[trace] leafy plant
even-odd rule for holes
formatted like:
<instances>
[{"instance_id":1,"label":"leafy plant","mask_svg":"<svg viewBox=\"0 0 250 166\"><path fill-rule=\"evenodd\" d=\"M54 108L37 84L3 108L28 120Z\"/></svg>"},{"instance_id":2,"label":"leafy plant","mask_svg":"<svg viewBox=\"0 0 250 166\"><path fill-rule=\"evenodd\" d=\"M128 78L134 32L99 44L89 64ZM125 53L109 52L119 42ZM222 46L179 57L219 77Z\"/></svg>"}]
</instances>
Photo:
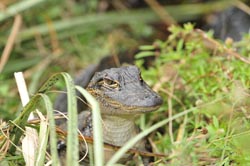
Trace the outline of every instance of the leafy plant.
<instances>
[{"instance_id":1,"label":"leafy plant","mask_svg":"<svg viewBox=\"0 0 250 166\"><path fill-rule=\"evenodd\" d=\"M212 38L211 33L205 33L194 28L192 24L186 24L182 27L177 26L173 26L168 30L172 33L166 41L157 40L153 45L143 46L140 47L142 51L136 55L137 59L137 64L143 69L143 57L151 56L155 58L153 65L147 70L144 69L142 73L144 78L159 92L160 92L167 102L160 111L150 116L151 121L156 119L160 121L159 117L166 118L170 118L175 114L181 112L187 108L195 108L196 111L181 118L172 121L168 128L164 128L164 132L159 133L155 140L159 139L156 150L161 149L170 153L171 158L165 160L165 162L177 165L184 163L188 165L216 164L221 165L239 164L243 165L249 162L248 156L245 148L242 149L242 153L239 153L239 146L243 144L248 148L247 138L249 138L249 123L247 119L249 106L249 94L247 88L249 85L249 65L247 49L248 45L244 40L240 42L242 47L240 47L238 43L234 43L229 47L223 43L219 42ZM235 46L245 54L241 55L233 51ZM172 137L172 141L165 142L170 137ZM167 150L166 147L171 147L171 151ZM243 47L242 43L246 43ZM238 131L239 125L241 129Z\"/></svg>"}]
</instances>

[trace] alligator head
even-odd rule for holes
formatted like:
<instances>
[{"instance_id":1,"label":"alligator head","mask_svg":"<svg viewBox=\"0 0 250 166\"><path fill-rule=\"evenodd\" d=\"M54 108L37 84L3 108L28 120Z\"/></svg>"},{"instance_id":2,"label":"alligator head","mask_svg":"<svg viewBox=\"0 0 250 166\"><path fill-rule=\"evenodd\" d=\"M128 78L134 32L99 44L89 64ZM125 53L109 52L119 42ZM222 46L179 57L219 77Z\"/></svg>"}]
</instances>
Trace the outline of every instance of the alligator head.
<instances>
[{"instance_id":1,"label":"alligator head","mask_svg":"<svg viewBox=\"0 0 250 166\"><path fill-rule=\"evenodd\" d=\"M155 110L161 106L162 102L162 98L147 85L141 77L140 70L135 66L122 66L124 67L107 69L100 72L96 72L89 84L88 83L87 89L97 100L100 104L102 114L119 115L138 114L146 112L150 112Z\"/></svg>"}]
</instances>

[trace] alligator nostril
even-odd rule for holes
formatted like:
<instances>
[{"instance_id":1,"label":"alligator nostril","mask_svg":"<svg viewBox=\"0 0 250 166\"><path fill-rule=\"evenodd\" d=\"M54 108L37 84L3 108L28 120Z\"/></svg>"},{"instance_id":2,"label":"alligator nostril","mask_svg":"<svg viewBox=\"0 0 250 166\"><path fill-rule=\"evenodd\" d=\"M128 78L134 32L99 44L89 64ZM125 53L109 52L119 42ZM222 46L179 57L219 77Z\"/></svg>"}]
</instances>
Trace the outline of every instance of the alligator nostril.
<instances>
[{"instance_id":1,"label":"alligator nostril","mask_svg":"<svg viewBox=\"0 0 250 166\"><path fill-rule=\"evenodd\" d=\"M155 96L156 100L157 100L159 105L161 105L163 103L163 99L159 96Z\"/></svg>"},{"instance_id":2,"label":"alligator nostril","mask_svg":"<svg viewBox=\"0 0 250 166\"><path fill-rule=\"evenodd\" d=\"M161 97L157 95L153 95L152 97L152 101L153 101L155 105L160 105L164 102L163 101Z\"/></svg>"}]
</instances>

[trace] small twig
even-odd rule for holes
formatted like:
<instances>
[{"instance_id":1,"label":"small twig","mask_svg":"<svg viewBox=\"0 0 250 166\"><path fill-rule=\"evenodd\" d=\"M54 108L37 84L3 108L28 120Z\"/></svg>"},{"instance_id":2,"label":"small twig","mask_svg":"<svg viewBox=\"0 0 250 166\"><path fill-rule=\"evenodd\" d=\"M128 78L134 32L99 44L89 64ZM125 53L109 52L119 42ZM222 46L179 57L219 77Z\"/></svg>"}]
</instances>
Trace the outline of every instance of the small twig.
<instances>
[{"instance_id":1,"label":"small twig","mask_svg":"<svg viewBox=\"0 0 250 166\"><path fill-rule=\"evenodd\" d=\"M235 4L235 6L241 10L249 15L250 15L250 7L244 3L240 1L237 1Z\"/></svg>"},{"instance_id":2,"label":"small twig","mask_svg":"<svg viewBox=\"0 0 250 166\"><path fill-rule=\"evenodd\" d=\"M161 6L157 1L158 0L145 0L145 1L154 11L163 21L167 26L174 25L172 24L177 25L176 21L174 20L164 8L164 7Z\"/></svg>"},{"instance_id":3,"label":"small twig","mask_svg":"<svg viewBox=\"0 0 250 166\"><path fill-rule=\"evenodd\" d=\"M170 96L169 95L167 102L168 100L168 117L171 118L172 116L172 111L173 113L172 108L172 100ZM174 139L173 134L172 121L169 121L169 125L168 126L169 130L169 134L171 142L173 145Z\"/></svg>"},{"instance_id":4,"label":"small twig","mask_svg":"<svg viewBox=\"0 0 250 166\"><path fill-rule=\"evenodd\" d=\"M226 49L226 53L236 58L237 59L238 59L243 62L249 64L250 64L250 60L242 56L236 52L232 50L228 49Z\"/></svg>"},{"instance_id":5,"label":"small twig","mask_svg":"<svg viewBox=\"0 0 250 166\"><path fill-rule=\"evenodd\" d=\"M173 109L172 106L172 99L171 95L172 97L174 93L174 90L175 86L174 86L176 81L178 77L178 75L176 74L173 80L172 85L170 91L171 94L168 98L168 108L169 118L172 118ZM172 143L174 143L173 129L172 125L172 121L173 120L169 121L169 135Z\"/></svg>"},{"instance_id":6,"label":"small twig","mask_svg":"<svg viewBox=\"0 0 250 166\"><path fill-rule=\"evenodd\" d=\"M10 35L8 39L5 47L2 54L0 62L0 73L1 73L4 67L8 60L13 47L15 42L15 40L20 29L22 21L21 15L16 15L14 21L13 27L11 31Z\"/></svg>"},{"instance_id":7,"label":"small twig","mask_svg":"<svg viewBox=\"0 0 250 166\"><path fill-rule=\"evenodd\" d=\"M55 53L59 51L60 51L59 43L56 30L54 26L52 21L48 18L47 19L47 23L49 30L50 41L52 48L52 52Z\"/></svg>"},{"instance_id":8,"label":"small twig","mask_svg":"<svg viewBox=\"0 0 250 166\"><path fill-rule=\"evenodd\" d=\"M3 142L2 140L5 138L5 140L6 140L4 144L0 144L3 146L0 148L0 161L5 157L9 148L11 141L7 138L9 138L9 130L5 131L4 130L1 126L0 128L1 134L0 141L1 139L1 142ZM6 131L6 135L5 133Z\"/></svg>"},{"instance_id":9,"label":"small twig","mask_svg":"<svg viewBox=\"0 0 250 166\"><path fill-rule=\"evenodd\" d=\"M195 33L200 36L203 41L205 46L210 49L213 50L217 50L217 49L222 47L223 46L223 53L229 54L228 55L236 58L245 63L250 64L250 60L245 57L242 56L235 51L234 51L231 49L225 47L222 45L217 41L213 39L208 37L205 32L199 29L196 29L192 32L196 32L193 34L196 35Z\"/></svg>"},{"instance_id":10,"label":"small twig","mask_svg":"<svg viewBox=\"0 0 250 166\"><path fill-rule=\"evenodd\" d=\"M49 55L47 48L45 46L44 41L41 35L39 33L35 35L35 39L37 48L40 53L40 55L44 56Z\"/></svg>"},{"instance_id":11,"label":"small twig","mask_svg":"<svg viewBox=\"0 0 250 166\"><path fill-rule=\"evenodd\" d=\"M184 109L185 109L185 105L184 104L176 95L172 94L170 94L172 93L163 88L162 88L158 91L166 93L167 95L174 99L176 100L174 101L177 101L183 108Z\"/></svg>"}]
</instances>

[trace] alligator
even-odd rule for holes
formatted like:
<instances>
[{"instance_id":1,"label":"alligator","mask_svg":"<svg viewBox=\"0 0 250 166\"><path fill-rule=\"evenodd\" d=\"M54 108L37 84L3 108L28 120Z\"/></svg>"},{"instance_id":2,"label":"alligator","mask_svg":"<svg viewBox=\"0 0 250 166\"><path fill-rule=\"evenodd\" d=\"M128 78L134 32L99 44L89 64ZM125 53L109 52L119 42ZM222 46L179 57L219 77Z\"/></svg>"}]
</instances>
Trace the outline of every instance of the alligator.
<instances>
[{"instance_id":1,"label":"alligator","mask_svg":"<svg viewBox=\"0 0 250 166\"><path fill-rule=\"evenodd\" d=\"M127 141L135 136L139 133L139 129L135 122L136 118L141 114L154 111L160 107L163 101L161 97L148 86L142 78L138 67L130 65L128 66L124 66L117 68L106 69L100 72L96 72L88 84L86 89L90 94L96 98L100 105L103 128L103 139L105 143L116 146L123 146ZM92 137L92 117L90 111L85 110L79 113L79 123L78 127L84 136ZM150 148L147 143L146 138L137 143L133 148L143 151L148 151ZM115 150L105 149L105 162L114 154ZM64 95L56 104L60 112L65 107L65 102L61 104ZM130 155L125 155L118 163L123 163L133 156ZM144 165L148 165L151 159L146 156L143 160ZM85 85L87 80L82 78L77 80L78 83L82 79ZM64 123L59 122L59 126L65 126ZM78 109L82 108L78 102ZM89 71L86 72L94 71L94 68ZM80 76L88 75L86 73Z\"/></svg>"}]
</instances>

